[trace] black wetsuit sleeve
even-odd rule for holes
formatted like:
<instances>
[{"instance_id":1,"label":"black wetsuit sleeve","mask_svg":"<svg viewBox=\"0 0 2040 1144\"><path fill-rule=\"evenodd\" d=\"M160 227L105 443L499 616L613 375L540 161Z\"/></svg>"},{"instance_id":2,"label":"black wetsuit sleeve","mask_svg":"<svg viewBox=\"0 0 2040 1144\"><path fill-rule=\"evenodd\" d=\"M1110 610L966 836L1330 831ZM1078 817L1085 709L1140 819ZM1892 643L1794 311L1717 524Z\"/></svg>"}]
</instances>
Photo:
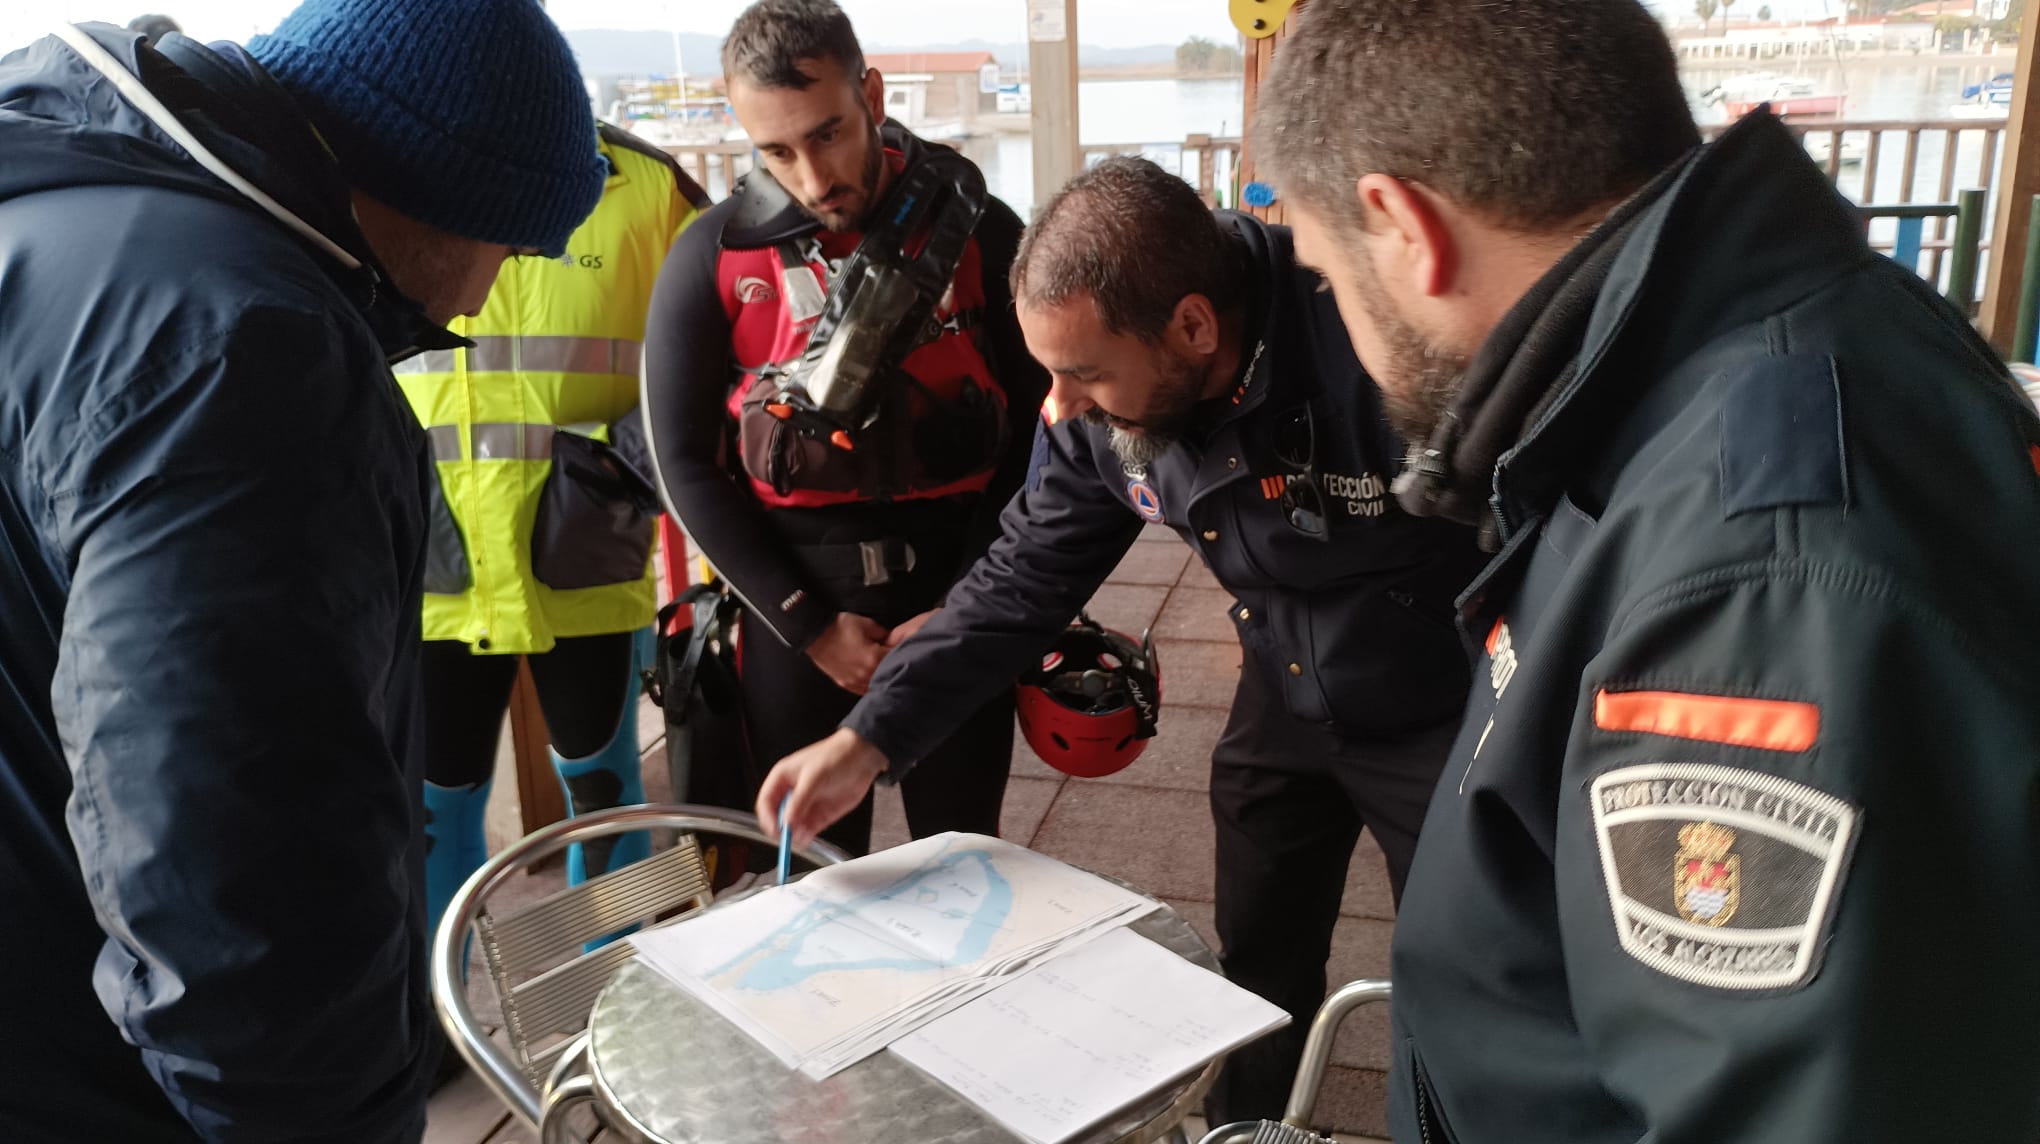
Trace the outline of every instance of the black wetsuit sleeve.
<instances>
[{"instance_id":1,"label":"black wetsuit sleeve","mask_svg":"<svg viewBox=\"0 0 2040 1144\"><path fill-rule=\"evenodd\" d=\"M988 699L1011 686L1076 615L1139 538L1143 522L1102 478L1095 452L1103 435L1069 422L1053 428L1042 427L1029 439L1032 464L1021 490L1004 509L1001 536L946 596L942 610L882 661L865 696L842 723L886 755L891 779L898 780L953 732Z\"/></svg>"},{"instance_id":2,"label":"black wetsuit sleeve","mask_svg":"<svg viewBox=\"0 0 2040 1144\"><path fill-rule=\"evenodd\" d=\"M985 298L984 355L991 372L1007 394L1008 435L990 482L970 521L957 575L969 570L1001 534L1001 514L1027 476L1036 422L1050 386L1047 372L1028 352L1018 322L1010 285L1010 271L1023 228L1020 218L997 198L991 199L976 231Z\"/></svg>"},{"instance_id":3,"label":"black wetsuit sleeve","mask_svg":"<svg viewBox=\"0 0 2040 1144\"><path fill-rule=\"evenodd\" d=\"M721 235L728 203L688 227L667 257L652 297L647 326L643 406L660 488L667 507L756 618L791 648L803 650L834 621L835 607L807 583L793 555L767 519L767 512L731 465L726 397L733 377L729 319L716 282Z\"/></svg>"}]
</instances>

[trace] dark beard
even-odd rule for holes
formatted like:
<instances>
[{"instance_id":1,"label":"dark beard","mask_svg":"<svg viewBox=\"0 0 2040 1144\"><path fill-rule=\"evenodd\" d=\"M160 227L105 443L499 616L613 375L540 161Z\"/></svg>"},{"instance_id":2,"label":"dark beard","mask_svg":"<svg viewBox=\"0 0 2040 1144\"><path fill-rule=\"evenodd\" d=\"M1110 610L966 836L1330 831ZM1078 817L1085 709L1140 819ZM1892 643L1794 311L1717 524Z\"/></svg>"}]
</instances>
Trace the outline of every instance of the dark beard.
<instances>
[{"instance_id":1,"label":"dark beard","mask_svg":"<svg viewBox=\"0 0 2040 1144\"><path fill-rule=\"evenodd\" d=\"M1386 345L1388 361L1382 375L1374 378L1383 400L1384 416L1406 443L1418 447L1430 441L1463 384L1470 358L1451 352L1431 342L1403 318L1390 301L1370 266L1363 266L1354 282L1355 292Z\"/></svg>"},{"instance_id":2,"label":"dark beard","mask_svg":"<svg viewBox=\"0 0 2040 1144\"><path fill-rule=\"evenodd\" d=\"M876 196L884 157L884 146L878 125L872 120L867 111L868 149L860 172L858 190L862 197L860 217L852 218L819 213L804 203L800 203L801 210L825 229L837 233L850 233L862 230L866 219L877 206Z\"/></svg>"},{"instance_id":3,"label":"dark beard","mask_svg":"<svg viewBox=\"0 0 2040 1144\"><path fill-rule=\"evenodd\" d=\"M1108 427L1110 446L1127 472L1144 472L1177 444L1209 382L1209 369L1196 363L1178 360L1157 349L1157 382L1141 422L1129 423L1094 407L1081 415L1086 423Z\"/></svg>"}]
</instances>

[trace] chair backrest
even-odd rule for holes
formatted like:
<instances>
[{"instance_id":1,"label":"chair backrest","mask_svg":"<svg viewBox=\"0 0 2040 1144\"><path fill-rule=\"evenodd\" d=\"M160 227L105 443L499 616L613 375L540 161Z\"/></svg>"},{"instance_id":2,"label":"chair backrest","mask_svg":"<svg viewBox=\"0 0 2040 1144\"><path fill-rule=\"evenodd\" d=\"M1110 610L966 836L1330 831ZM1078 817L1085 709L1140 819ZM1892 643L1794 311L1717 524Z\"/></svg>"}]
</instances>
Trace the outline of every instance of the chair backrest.
<instances>
[{"instance_id":1,"label":"chair backrest","mask_svg":"<svg viewBox=\"0 0 2040 1144\"><path fill-rule=\"evenodd\" d=\"M686 832L669 849L499 916L483 901L474 922L475 938L500 1005L509 1047L531 1084L540 1085L554 1057L582 1028L599 991L633 952L629 942L618 940L584 952L588 942L655 919L676 920L710 904L712 895L698 840Z\"/></svg>"},{"instance_id":2,"label":"chair backrest","mask_svg":"<svg viewBox=\"0 0 2040 1144\"><path fill-rule=\"evenodd\" d=\"M535 1125L548 1068L584 1027L598 993L635 951L628 941L618 939L590 949L597 940L639 926L669 924L709 905L713 894L697 836L704 834L775 844L750 815L709 807L670 805L614 808L582 815L537 831L496 854L456 892L435 935L432 953L432 988L436 1009L456 1049L510 1108ZM639 830L679 831L675 844L647 858L531 903L493 911L490 901L511 879L572 844ZM477 1013L469 990L468 955L470 934L486 969L485 980L503 1014L500 1038L495 1036ZM842 851L819 841L796 853L810 867L846 861Z\"/></svg>"}]
</instances>

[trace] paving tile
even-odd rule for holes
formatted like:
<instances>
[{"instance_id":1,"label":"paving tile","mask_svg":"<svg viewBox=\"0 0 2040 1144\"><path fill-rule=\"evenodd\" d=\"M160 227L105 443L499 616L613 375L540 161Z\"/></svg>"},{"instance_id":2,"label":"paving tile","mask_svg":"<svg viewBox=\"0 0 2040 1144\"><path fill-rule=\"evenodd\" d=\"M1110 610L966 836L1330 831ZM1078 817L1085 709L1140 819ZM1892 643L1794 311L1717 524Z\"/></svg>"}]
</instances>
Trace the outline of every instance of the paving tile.
<instances>
[{"instance_id":1,"label":"paving tile","mask_svg":"<svg viewBox=\"0 0 2040 1144\"><path fill-rule=\"evenodd\" d=\"M1034 839L1033 848L1065 861L1122 879L1139 890L1155 896L1210 901L1213 893L1213 829L1207 801L1203 794L1154 788L1072 782L1063 786Z\"/></svg>"},{"instance_id":2,"label":"paving tile","mask_svg":"<svg viewBox=\"0 0 2040 1144\"><path fill-rule=\"evenodd\" d=\"M1342 916L1394 921L1393 898L1387 875L1385 859L1370 833L1363 833L1356 847L1348 869L1346 888L1341 905Z\"/></svg>"},{"instance_id":3,"label":"paving tile","mask_svg":"<svg viewBox=\"0 0 2040 1144\"><path fill-rule=\"evenodd\" d=\"M1054 802L1068 779L1057 773L1056 779L1014 778L1009 780L1002 806L1000 830L1002 837L1024 846L1032 846Z\"/></svg>"},{"instance_id":4,"label":"paving tile","mask_svg":"<svg viewBox=\"0 0 2040 1144\"><path fill-rule=\"evenodd\" d=\"M673 795L663 733L656 741L646 746L640 753L640 770L647 803L652 804L673 803L679 801Z\"/></svg>"},{"instance_id":5,"label":"paving tile","mask_svg":"<svg viewBox=\"0 0 2040 1144\"><path fill-rule=\"evenodd\" d=\"M1181 537L1171 528L1165 524L1149 523L1144 525L1139 538L1140 542L1176 544L1183 544Z\"/></svg>"},{"instance_id":6,"label":"paving tile","mask_svg":"<svg viewBox=\"0 0 2040 1144\"><path fill-rule=\"evenodd\" d=\"M1016 726L1011 775L1017 777L1059 780L1067 776L1049 765L1033 750Z\"/></svg>"},{"instance_id":7,"label":"paving tile","mask_svg":"<svg viewBox=\"0 0 2040 1144\"><path fill-rule=\"evenodd\" d=\"M1195 557L1187 562L1178 583L1180 587L1211 589L1216 590L1221 588L1220 583L1201 557Z\"/></svg>"},{"instance_id":8,"label":"paving tile","mask_svg":"<svg viewBox=\"0 0 2040 1144\"><path fill-rule=\"evenodd\" d=\"M1394 923L1383 920L1341 917L1335 927L1332 953L1327 964L1328 993L1354 980L1388 978L1389 952ZM1372 1003L1352 1012L1339 1031L1332 1059L1334 1064L1385 1071L1389 1065L1390 1028L1388 1004Z\"/></svg>"},{"instance_id":9,"label":"paving tile","mask_svg":"<svg viewBox=\"0 0 2040 1144\"><path fill-rule=\"evenodd\" d=\"M1166 727L1171 707L1204 707L1230 711L1237 686L1242 659L1241 649L1237 643L1205 640L1179 640L1157 639L1156 648L1161 667L1164 712L1161 719Z\"/></svg>"},{"instance_id":10,"label":"paving tile","mask_svg":"<svg viewBox=\"0 0 2040 1144\"><path fill-rule=\"evenodd\" d=\"M1170 590L1165 586L1106 584L1091 598L1085 609L1092 619L1107 627L1124 633L1137 640L1143 631L1151 627L1160 613Z\"/></svg>"},{"instance_id":11,"label":"paving tile","mask_svg":"<svg viewBox=\"0 0 2040 1144\"><path fill-rule=\"evenodd\" d=\"M1386 1074L1379 1071L1334 1065L1327 1070L1314 1117L1315 1124L1344 1133L1384 1138L1388 1135L1386 1119Z\"/></svg>"},{"instance_id":12,"label":"paving tile","mask_svg":"<svg viewBox=\"0 0 2040 1144\"><path fill-rule=\"evenodd\" d=\"M662 740L665 730L664 711L650 701L649 697L639 696L637 703L637 727L639 747L642 749Z\"/></svg>"},{"instance_id":13,"label":"paving tile","mask_svg":"<svg viewBox=\"0 0 2040 1144\"><path fill-rule=\"evenodd\" d=\"M899 790L895 787L880 785L876 788L871 837L871 848L874 852L903 844L911 839Z\"/></svg>"},{"instance_id":14,"label":"paving tile","mask_svg":"<svg viewBox=\"0 0 2040 1144\"><path fill-rule=\"evenodd\" d=\"M496 750L493 785L485 815L485 836L491 854L523 835L515 772L514 750L507 714L499 730Z\"/></svg>"},{"instance_id":15,"label":"paving tile","mask_svg":"<svg viewBox=\"0 0 2040 1144\"><path fill-rule=\"evenodd\" d=\"M1016 777L1009 780L1002 804L1000 831L1003 837L1020 845L1029 845L1048 810L1065 776L1053 771L1054 779ZM873 818L872 847L874 851L902 844L911 840L900 794L897 788L881 785L877 789Z\"/></svg>"},{"instance_id":16,"label":"paving tile","mask_svg":"<svg viewBox=\"0 0 2040 1144\"><path fill-rule=\"evenodd\" d=\"M1227 610L1233 605L1233 597L1222 590L1177 587L1173 589L1156 623L1155 634L1157 638L1221 641L1237 641L1237 634Z\"/></svg>"},{"instance_id":17,"label":"paving tile","mask_svg":"<svg viewBox=\"0 0 2040 1144\"><path fill-rule=\"evenodd\" d=\"M422 1144L480 1144L499 1128L510 1115L502 1103L474 1071L464 1069L457 1078L433 1094L428 1102L428 1118Z\"/></svg>"},{"instance_id":18,"label":"paving tile","mask_svg":"<svg viewBox=\"0 0 2040 1144\"><path fill-rule=\"evenodd\" d=\"M1175 705L1165 701L1157 735L1131 765L1115 774L1083 782L1156 787L1199 792L1209 790L1210 757L1228 718L1224 710Z\"/></svg>"},{"instance_id":19,"label":"paving tile","mask_svg":"<svg viewBox=\"0 0 2040 1144\"><path fill-rule=\"evenodd\" d=\"M1192 555L1186 545L1134 544L1108 578L1107 583L1174 586Z\"/></svg>"}]
</instances>

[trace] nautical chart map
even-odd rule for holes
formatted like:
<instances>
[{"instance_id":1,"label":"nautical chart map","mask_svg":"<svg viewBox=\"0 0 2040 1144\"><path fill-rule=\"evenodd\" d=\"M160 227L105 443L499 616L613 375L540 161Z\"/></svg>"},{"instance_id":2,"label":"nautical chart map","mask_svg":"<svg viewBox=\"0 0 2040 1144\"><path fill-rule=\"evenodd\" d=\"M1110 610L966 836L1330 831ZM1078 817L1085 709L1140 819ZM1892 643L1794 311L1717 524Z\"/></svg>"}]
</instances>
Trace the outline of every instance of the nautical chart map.
<instances>
[{"instance_id":1,"label":"nautical chart map","mask_svg":"<svg viewBox=\"0 0 2040 1144\"><path fill-rule=\"evenodd\" d=\"M641 955L752 1034L790 1065L822 1064L824 1073L874 1051L890 1039L988 988L991 978L1011 972L1052 948L1063 948L1152 908L1152 901L1084 872L992 837L944 834L834 867L636 939Z\"/></svg>"}]
</instances>

